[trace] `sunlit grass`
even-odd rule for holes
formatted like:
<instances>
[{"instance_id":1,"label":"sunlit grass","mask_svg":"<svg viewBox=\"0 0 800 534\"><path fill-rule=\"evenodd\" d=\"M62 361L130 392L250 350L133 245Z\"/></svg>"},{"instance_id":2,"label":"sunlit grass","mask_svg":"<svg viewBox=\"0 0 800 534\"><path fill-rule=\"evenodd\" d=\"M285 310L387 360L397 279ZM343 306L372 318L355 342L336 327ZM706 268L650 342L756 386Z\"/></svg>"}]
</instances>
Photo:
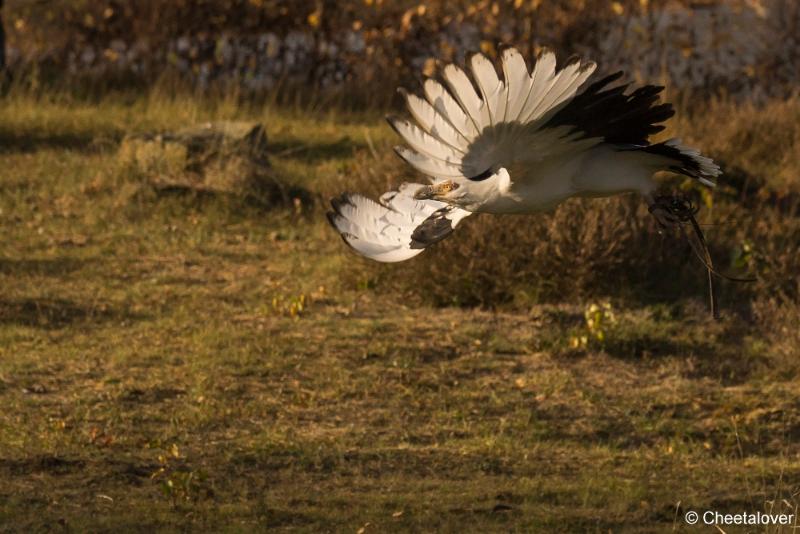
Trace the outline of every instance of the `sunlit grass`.
<instances>
[{"instance_id":1,"label":"sunlit grass","mask_svg":"<svg viewBox=\"0 0 800 534\"><path fill-rule=\"evenodd\" d=\"M797 504L800 463L798 453L797 368L760 324L734 310L717 323L711 322L700 298L669 302L613 302L614 322L587 323L587 301L518 305L493 311L420 305L393 286L362 283L372 271L353 274L354 258L325 223L315 200L356 181L397 182L407 172L384 156L395 139L380 117L263 108L229 99L111 96L98 102L14 93L0 104L0 401L1 521L27 531L62 525L74 529L248 530L269 528L306 531L657 531L680 527L683 509L754 510ZM235 198L159 194L116 164L116 148L125 133L175 129L203 120L258 120L267 127L272 168L280 180L307 188L313 204L265 206ZM602 345L569 346L572 334L596 334L603 331Z\"/></svg>"}]
</instances>

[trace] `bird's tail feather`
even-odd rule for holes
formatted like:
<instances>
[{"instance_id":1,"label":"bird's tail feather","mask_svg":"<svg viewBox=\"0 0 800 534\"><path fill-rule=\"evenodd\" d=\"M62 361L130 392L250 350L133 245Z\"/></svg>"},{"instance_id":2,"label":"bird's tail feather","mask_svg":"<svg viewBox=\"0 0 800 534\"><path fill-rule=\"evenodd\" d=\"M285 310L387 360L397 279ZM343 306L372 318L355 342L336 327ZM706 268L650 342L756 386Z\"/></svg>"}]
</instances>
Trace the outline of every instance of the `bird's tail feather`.
<instances>
[{"instance_id":1,"label":"bird's tail feather","mask_svg":"<svg viewBox=\"0 0 800 534\"><path fill-rule=\"evenodd\" d=\"M642 151L663 157L666 161L663 165L665 169L673 171L696 179L707 186L716 187L715 179L722 173L719 166L711 159L700 154L698 150L682 144L680 139L673 138L661 143L651 145L641 148Z\"/></svg>"}]
</instances>

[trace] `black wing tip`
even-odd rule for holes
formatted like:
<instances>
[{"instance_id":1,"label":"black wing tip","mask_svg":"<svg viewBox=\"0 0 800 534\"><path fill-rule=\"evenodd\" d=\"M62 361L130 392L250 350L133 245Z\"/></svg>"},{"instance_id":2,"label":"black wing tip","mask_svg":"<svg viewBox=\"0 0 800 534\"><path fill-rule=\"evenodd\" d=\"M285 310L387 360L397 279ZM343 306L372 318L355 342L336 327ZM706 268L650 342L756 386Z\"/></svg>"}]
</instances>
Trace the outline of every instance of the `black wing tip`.
<instances>
[{"instance_id":1,"label":"black wing tip","mask_svg":"<svg viewBox=\"0 0 800 534\"><path fill-rule=\"evenodd\" d=\"M409 247L413 249L423 249L440 241L452 233L454 229L452 222L447 216L451 211L449 207L445 207L438 210L432 214L416 227L412 233Z\"/></svg>"},{"instance_id":2,"label":"black wing tip","mask_svg":"<svg viewBox=\"0 0 800 534\"><path fill-rule=\"evenodd\" d=\"M569 56L564 65L562 68L565 68L570 66L576 63L580 63L582 60L581 56L574 54L570 56Z\"/></svg>"},{"instance_id":3,"label":"black wing tip","mask_svg":"<svg viewBox=\"0 0 800 534\"><path fill-rule=\"evenodd\" d=\"M327 211L325 215L330 225L336 229L338 232L338 226L336 222L337 217L341 217L342 216L338 213L334 211Z\"/></svg>"},{"instance_id":4,"label":"black wing tip","mask_svg":"<svg viewBox=\"0 0 800 534\"><path fill-rule=\"evenodd\" d=\"M644 96L654 96L660 94L665 88L665 86L651 84L647 84L637 89L633 94L638 94Z\"/></svg>"},{"instance_id":5,"label":"black wing tip","mask_svg":"<svg viewBox=\"0 0 800 534\"><path fill-rule=\"evenodd\" d=\"M629 92L632 83L623 79L625 71L619 70L603 76L577 95L549 121L547 126L571 125L574 131L581 131L588 137L604 138L604 142L616 145L650 145L648 137L664 129L662 124L676 113L670 103L661 103L659 95L665 88L654 85L644 85Z\"/></svg>"},{"instance_id":6,"label":"black wing tip","mask_svg":"<svg viewBox=\"0 0 800 534\"><path fill-rule=\"evenodd\" d=\"M338 196L330 199L330 203L332 207L336 214L341 216L341 209L344 204L354 206L352 199L353 194L349 192L343 192Z\"/></svg>"},{"instance_id":7,"label":"black wing tip","mask_svg":"<svg viewBox=\"0 0 800 534\"><path fill-rule=\"evenodd\" d=\"M404 152L409 149L401 145L395 145L392 149L398 157L399 157L405 161L407 161Z\"/></svg>"},{"instance_id":8,"label":"black wing tip","mask_svg":"<svg viewBox=\"0 0 800 534\"><path fill-rule=\"evenodd\" d=\"M501 42L497 46L498 55L501 55L509 51L513 51L521 54L518 49L518 48L510 44Z\"/></svg>"},{"instance_id":9,"label":"black wing tip","mask_svg":"<svg viewBox=\"0 0 800 534\"><path fill-rule=\"evenodd\" d=\"M522 54L518 48L512 45L506 44L501 43L497 48L498 52L498 56L501 61L501 75L505 78L506 73L505 71L506 53L515 53L520 56L525 66L527 71L530 71L530 68L528 60L523 53Z\"/></svg>"},{"instance_id":10,"label":"black wing tip","mask_svg":"<svg viewBox=\"0 0 800 534\"><path fill-rule=\"evenodd\" d=\"M469 65L475 57L480 56L482 56L487 59L489 58L482 52L478 50L470 50L465 53L465 62Z\"/></svg>"},{"instance_id":11,"label":"black wing tip","mask_svg":"<svg viewBox=\"0 0 800 534\"><path fill-rule=\"evenodd\" d=\"M353 204L350 199L351 193L345 192L336 197L330 199L330 202L333 209L332 211L327 211L325 215L328 222L337 232L344 243L351 249L356 250L352 244L347 239L358 239L358 237L352 234L342 231L337 223L339 218L344 218L341 212L341 208L342 204Z\"/></svg>"},{"instance_id":12,"label":"black wing tip","mask_svg":"<svg viewBox=\"0 0 800 534\"><path fill-rule=\"evenodd\" d=\"M671 159L674 163L667 168L671 171L697 179L704 183L707 182L712 182L722 173L718 164L706 156L689 154L683 151L684 147L671 144L669 140L666 142L650 145L641 149L641 150ZM709 173L709 166L711 170Z\"/></svg>"},{"instance_id":13,"label":"black wing tip","mask_svg":"<svg viewBox=\"0 0 800 534\"><path fill-rule=\"evenodd\" d=\"M537 62L545 55L547 54L551 54L555 56L556 54L554 49L548 46L544 45L545 46L540 46L535 58Z\"/></svg>"},{"instance_id":14,"label":"black wing tip","mask_svg":"<svg viewBox=\"0 0 800 534\"><path fill-rule=\"evenodd\" d=\"M581 64L579 68L579 72L582 73L586 72L587 70L594 69L597 67L597 63L595 61L591 60L587 60Z\"/></svg>"},{"instance_id":15,"label":"black wing tip","mask_svg":"<svg viewBox=\"0 0 800 534\"><path fill-rule=\"evenodd\" d=\"M391 114L387 114L384 118L392 129L399 135L401 135L399 129L398 125L408 121L403 118L396 115Z\"/></svg>"},{"instance_id":16,"label":"black wing tip","mask_svg":"<svg viewBox=\"0 0 800 534\"><path fill-rule=\"evenodd\" d=\"M619 70L605 76L596 82L590 89L594 89L598 91L604 87L609 85L619 80L625 76L625 70Z\"/></svg>"},{"instance_id":17,"label":"black wing tip","mask_svg":"<svg viewBox=\"0 0 800 534\"><path fill-rule=\"evenodd\" d=\"M672 104L670 103L665 103L659 106L664 109L659 109L659 112L664 114L664 121L674 116L676 112Z\"/></svg>"}]
</instances>

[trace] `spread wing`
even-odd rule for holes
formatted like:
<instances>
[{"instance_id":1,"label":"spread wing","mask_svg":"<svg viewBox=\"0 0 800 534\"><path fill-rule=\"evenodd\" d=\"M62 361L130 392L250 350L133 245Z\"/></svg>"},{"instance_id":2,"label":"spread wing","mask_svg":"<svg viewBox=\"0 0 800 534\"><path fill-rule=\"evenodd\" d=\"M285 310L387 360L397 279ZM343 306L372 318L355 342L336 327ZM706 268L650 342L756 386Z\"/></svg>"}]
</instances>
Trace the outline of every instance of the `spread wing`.
<instances>
[{"instance_id":1,"label":"spread wing","mask_svg":"<svg viewBox=\"0 0 800 534\"><path fill-rule=\"evenodd\" d=\"M427 247L447 237L464 217L468 216L470 212L433 200L418 201L413 198L413 194L422 184L403 184L398 191L390 191L381 196L379 203L361 195L346 193L331 201L333 210L327 213L330 222L340 233L345 243L364 256L382 262L400 262L414 257Z\"/></svg>"},{"instance_id":2,"label":"spread wing","mask_svg":"<svg viewBox=\"0 0 800 534\"><path fill-rule=\"evenodd\" d=\"M568 123L548 124L550 120L570 103L581 86L595 70L595 63L572 59L562 69L556 69L556 59L553 52L543 49L530 72L520 53L509 47L501 55L503 80L498 74L490 60L481 54L474 54L469 61L470 78L466 71L454 65L447 65L442 72L443 82L432 79L424 81L424 98L404 92L409 112L416 123L398 118L389 118L390 123L409 146L395 148L399 155L412 166L435 182L444 179L459 181L484 179L498 166L510 167L517 163L529 163L580 152L602 142L602 137L590 136Z\"/></svg>"},{"instance_id":3,"label":"spread wing","mask_svg":"<svg viewBox=\"0 0 800 534\"><path fill-rule=\"evenodd\" d=\"M489 59L478 53L469 59L468 72L452 64L442 69L442 80L428 79L423 83L423 97L402 91L412 120L389 117L390 124L408 144L395 150L408 163L435 183L448 180L461 184L484 180L496 174L499 168L514 169L514 180L536 179L536 169L544 162L555 167L568 163L585 151L601 143L613 144L619 151L642 150L664 160L669 168L708 180L720 171L710 163L698 159L698 154L673 142L649 145L648 136L664 128L658 124L674 114L670 104L657 104L662 88L648 85L626 94L628 85L610 86L621 77L621 73L612 74L579 91L596 68L595 63L572 59L558 70L555 55L546 49L539 54L531 71L517 49L507 48L501 54L502 78ZM384 262L400 261L413 257L426 247L446 237L469 212L434 200L417 201L412 196L421 184L408 184L399 190L386 193L379 204L359 195L344 195L333 201L329 219L348 244L365 256Z\"/></svg>"},{"instance_id":4,"label":"spread wing","mask_svg":"<svg viewBox=\"0 0 800 534\"><path fill-rule=\"evenodd\" d=\"M584 151L601 143L611 144L622 150L641 149L677 159L660 148L665 145L650 145L647 137L665 128L660 124L674 114L671 104L658 102L663 87L646 85L628 93L628 84L614 85L623 75L619 72L609 75L581 89L596 67L595 63L573 58L557 70L555 54L545 49L539 54L531 71L517 50L508 47L501 55L502 79L490 60L478 53L469 59L469 73L452 64L442 70L443 83L432 79L424 81L424 98L405 93L408 109L416 124L406 120L393 118L389 121L409 146L396 149L399 155L412 166L435 182L443 179L480 181L489 177L500 167L524 170L514 174L513 180L534 179L537 165L547 160L559 164L568 162Z\"/></svg>"},{"instance_id":5,"label":"spread wing","mask_svg":"<svg viewBox=\"0 0 800 534\"><path fill-rule=\"evenodd\" d=\"M542 125L573 98L577 90L593 71L595 63L573 60L560 70L556 70L555 54L546 50L539 55L533 70L529 71L518 50L508 48L502 55L503 81L489 59L479 53L471 57L470 66L472 78L461 68L449 64L443 71L443 82L429 78L423 83L424 97L403 92L413 121L390 117L389 122L409 146L395 148L401 157L435 183L444 180L463 181L487 178L493 165L508 160L542 159L593 146L598 140L588 139L568 125L543 130ZM383 262L399 262L415 256L427 247L451 234L458 223L471 212L433 200L416 200L412 197L422 184L405 184L397 191L390 191L382 196L379 203L357 194L344 194L331 202L333 210L328 213L329 221L339 232L346 243L362 255Z\"/></svg>"}]
</instances>

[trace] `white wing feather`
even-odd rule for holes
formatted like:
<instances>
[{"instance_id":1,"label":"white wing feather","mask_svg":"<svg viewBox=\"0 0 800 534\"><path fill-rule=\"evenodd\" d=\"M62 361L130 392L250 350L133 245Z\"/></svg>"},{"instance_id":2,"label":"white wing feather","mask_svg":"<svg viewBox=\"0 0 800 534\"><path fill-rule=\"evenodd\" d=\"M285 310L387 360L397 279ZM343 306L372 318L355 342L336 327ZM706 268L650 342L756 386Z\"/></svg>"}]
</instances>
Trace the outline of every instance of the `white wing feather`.
<instances>
[{"instance_id":1,"label":"white wing feather","mask_svg":"<svg viewBox=\"0 0 800 534\"><path fill-rule=\"evenodd\" d=\"M450 223L449 232L465 217L472 213L434 200L417 201L413 198L413 194L422 184L403 184L398 191L390 191L381 196L380 203L358 194L343 195L332 202L334 211L328 213L329 221L339 232L346 243L362 255L381 262L397 262L409 259L417 255L431 243L417 242L413 237L418 229L439 212Z\"/></svg>"},{"instance_id":2,"label":"white wing feather","mask_svg":"<svg viewBox=\"0 0 800 534\"><path fill-rule=\"evenodd\" d=\"M462 159L463 153L452 146L442 141L434 135L430 134L421 128L406 120L395 118L388 118L390 124L401 137L406 140L410 147L421 154L455 165L460 165Z\"/></svg>"},{"instance_id":3,"label":"white wing feather","mask_svg":"<svg viewBox=\"0 0 800 534\"><path fill-rule=\"evenodd\" d=\"M461 169L460 161L456 164L452 163L448 163L439 159L432 158L403 146L398 146L394 149L400 157L420 172L432 178L465 178L464 174Z\"/></svg>"},{"instance_id":4,"label":"white wing feather","mask_svg":"<svg viewBox=\"0 0 800 534\"><path fill-rule=\"evenodd\" d=\"M424 99L401 90L401 94L405 97L409 111L420 127L430 134L457 150L462 152L468 148L469 142L469 138L466 137L457 129L453 125L442 113L434 108L434 105Z\"/></svg>"},{"instance_id":5,"label":"white wing feather","mask_svg":"<svg viewBox=\"0 0 800 534\"><path fill-rule=\"evenodd\" d=\"M506 93L505 86L500 80L495 69L490 60L481 54L474 54L470 60L470 64L473 75L482 94L483 104L487 111L489 124L493 125L503 121L505 112L506 99L505 97Z\"/></svg>"},{"instance_id":6,"label":"white wing feather","mask_svg":"<svg viewBox=\"0 0 800 534\"><path fill-rule=\"evenodd\" d=\"M535 64L531 77L531 84L529 93L526 98L517 120L523 123L528 121L540 104L542 99L552 85L555 75L556 59L555 54L551 51L544 49L539 55Z\"/></svg>"},{"instance_id":7,"label":"white wing feather","mask_svg":"<svg viewBox=\"0 0 800 534\"><path fill-rule=\"evenodd\" d=\"M546 129L542 127L553 115L570 101L595 69L595 63L574 61L557 72L554 52L545 50L540 54L531 73L519 52L508 48L501 55L504 80L500 79L491 61L482 54L474 54L469 61L475 86L463 69L448 64L442 72L447 88L436 80L428 79L424 82L424 94L430 106L424 106L420 97L407 95L408 107L421 127L415 128L408 123L394 122L395 128L411 149L397 149L398 154L416 169L434 180L449 179L460 181L476 176L497 165L510 166L519 161L537 161L563 154L580 152L596 144L600 139L579 140L580 135L572 135L569 128Z\"/></svg>"},{"instance_id":8,"label":"white wing feather","mask_svg":"<svg viewBox=\"0 0 800 534\"><path fill-rule=\"evenodd\" d=\"M510 48L504 51L502 57L502 65L507 88L506 95L507 104L504 116L504 120L508 122L518 120L519 116L531 90L532 79L528 71L525 61L519 52L516 49Z\"/></svg>"},{"instance_id":9,"label":"white wing feather","mask_svg":"<svg viewBox=\"0 0 800 534\"><path fill-rule=\"evenodd\" d=\"M474 121L445 88L438 82L432 79L427 79L424 84L424 90L426 98L436 111L458 131L464 139L470 142L478 135L479 131Z\"/></svg>"},{"instance_id":10,"label":"white wing feather","mask_svg":"<svg viewBox=\"0 0 800 534\"><path fill-rule=\"evenodd\" d=\"M456 100L458 101L464 111L471 119L478 132L482 131L483 127L489 124L488 113L482 101L476 92L470 80L465 72L460 68L452 64L445 66L443 72L443 76Z\"/></svg>"}]
</instances>

